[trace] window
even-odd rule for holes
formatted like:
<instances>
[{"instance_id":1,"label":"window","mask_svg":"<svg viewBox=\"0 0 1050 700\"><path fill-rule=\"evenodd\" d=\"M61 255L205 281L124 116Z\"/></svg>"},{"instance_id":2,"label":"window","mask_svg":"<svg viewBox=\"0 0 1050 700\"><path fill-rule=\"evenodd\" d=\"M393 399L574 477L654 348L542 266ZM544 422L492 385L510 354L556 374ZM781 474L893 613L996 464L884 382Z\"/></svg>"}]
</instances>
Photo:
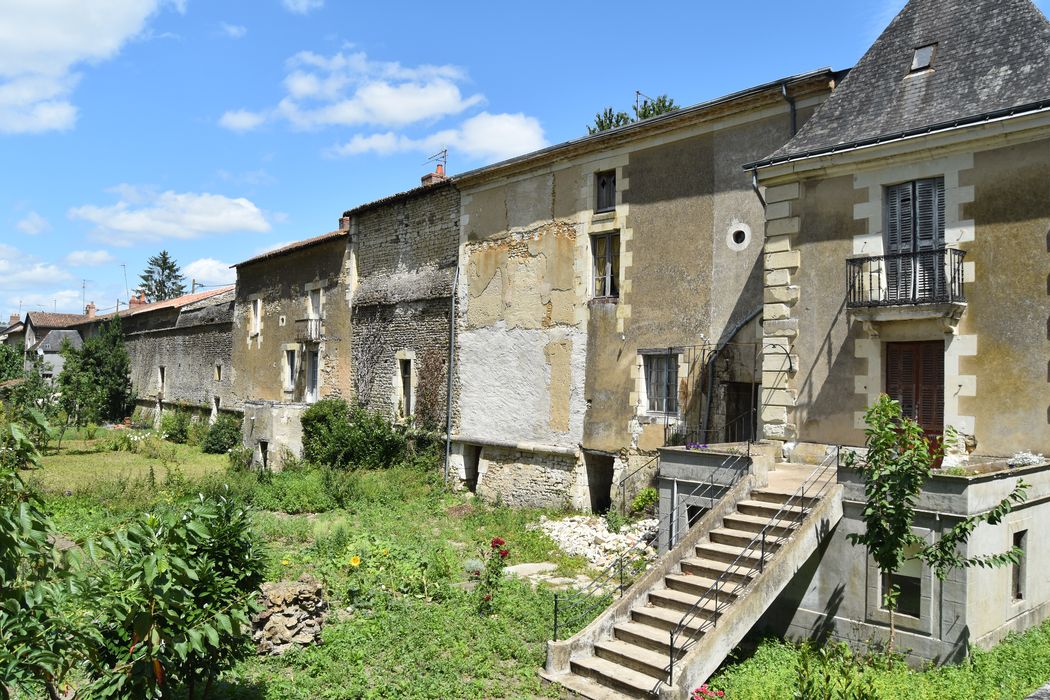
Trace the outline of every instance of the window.
<instances>
[{"instance_id":1,"label":"window","mask_svg":"<svg viewBox=\"0 0 1050 700\"><path fill-rule=\"evenodd\" d=\"M932 44L915 49L911 66L911 73L919 72L931 68L934 59L936 55L937 44Z\"/></svg>"},{"instance_id":2,"label":"window","mask_svg":"<svg viewBox=\"0 0 1050 700\"><path fill-rule=\"evenodd\" d=\"M306 400L307 403L313 403L317 401L319 396L319 352L315 350L307 351L307 356L306 360L307 364L306 369L307 373Z\"/></svg>"},{"instance_id":3,"label":"window","mask_svg":"<svg viewBox=\"0 0 1050 700\"><path fill-rule=\"evenodd\" d=\"M918 551L918 545L909 545L905 550L904 554L905 558L901 566L892 576L884 574L880 584L880 608L885 609L885 602L883 597L888 590L890 584L899 589L896 613L917 618L921 617L922 564L920 560L908 557L914 557Z\"/></svg>"},{"instance_id":4,"label":"window","mask_svg":"<svg viewBox=\"0 0 1050 700\"><path fill-rule=\"evenodd\" d=\"M251 335L258 335L260 331L261 303L261 299L251 299L251 320L250 331Z\"/></svg>"},{"instance_id":5,"label":"window","mask_svg":"<svg viewBox=\"0 0 1050 700\"><path fill-rule=\"evenodd\" d=\"M164 366L159 366L158 371L159 393L163 394L165 387L166 374Z\"/></svg>"},{"instance_id":6,"label":"window","mask_svg":"<svg viewBox=\"0 0 1050 700\"><path fill-rule=\"evenodd\" d=\"M946 277L942 256L937 253L945 248L945 202L943 178L934 178L894 185L886 189L885 234L887 299L891 302L911 303L936 300L944 291Z\"/></svg>"},{"instance_id":7,"label":"window","mask_svg":"<svg viewBox=\"0 0 1050 700\"><path fill-rule=\"evenodd\" d=\"M400 401L401 404L400 409L402 417L408 417L414 414L412 387L412 359L401 359L397 361L399 365L401 394Z\"/></svg>"},{"instance_id":8,"label":"window","mask_svg":"<svg viewBox=\"0 0 1050 700\"><path fill-rule=\"evenodd\" d=\"M285 362L287 371L286 382L286 386L289 390L294 389L296 381L296 374L297 370L296 361L296 351L293 349L286 349L285 354Z\"/></svg>"},{"instance_id":9,"label":"window","mask_svg":"<svg viewBox=\"0 0 1050 700\"><path fill-rule=\"evenodd\" d=\"M219 382L222 380L222 364L215 364L214 369L214 381Z\"/></svg>"},{"instance_id":10,"label":"window","mask_svg":"<svg viewBox=\"0 0 1050 700\"><path fill-rule=\"evenodd\" d=\"M596 204L595 209L596 213L614 211L616 204L616 175L615 170L610 170L597 173L595 177L596 199Z\"/></svg>"},{"instance_id":11,"label":"window","mask_svg":"<svg viewBox=\"0 0 1050 700\"><path fill-rule=\"evenodd\" d=\"M1011 587L1012 591L1012 599L1015 601L1021 601L1025 599L1026 590L1026 563L1027 529L1013 534L1013 547L1021 551L1019 560L1012 565Z\"/></svg>"},{"instance_id":12,"label":"window","mask_svg":"<svg viewBox=\"0 0 1050 700\"><path fill-rule=\"evenodd\" d=\"M618 233L597 235L592 237L592 252L594 263L594 298L617 298L619 291L619 279L620 237Z\"/></svg>"},{"instance_id":13,"label":"window","mask_svg":"<svg viewBox=\"0 0 1050 700\"><path fill-rule=\"evenodd\" d=\"M652 413L676 414L678 409L678 401L677 390L678 360L677 355L666 353L660 354L647 354L643 356L647 410Z\"/></svg>"},{"instance_id":14,"label":"window","mask_svg":"<svg viewBox=\"0 0 1050 700\"><path fill-rule=\"evenodd\" d=\"M314 289L309 291L308 302L308 318L314 320L322 318L322 304L321 289Z\"/></svg>"}]
</instances>

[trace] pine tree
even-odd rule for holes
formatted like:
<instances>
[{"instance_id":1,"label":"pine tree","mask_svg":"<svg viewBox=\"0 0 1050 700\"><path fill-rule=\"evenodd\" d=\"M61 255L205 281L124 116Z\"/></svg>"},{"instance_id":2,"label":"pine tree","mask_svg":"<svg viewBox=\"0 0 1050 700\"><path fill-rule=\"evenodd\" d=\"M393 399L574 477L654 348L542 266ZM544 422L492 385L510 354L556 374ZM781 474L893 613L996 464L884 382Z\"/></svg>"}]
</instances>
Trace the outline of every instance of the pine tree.
<instances>
[{"instance_id":1,"label":"pine tree","mask_svg":"<svg viewBox=\"0 0 1050 700\"><path fill-rule=\"evenodd\" d=\"M149 302L163 301L184 295L186 290L181 270L177 263L165 249L158 254L150 257L144 272L140 277L142 282L140 288Z\"/></svg>"}]
</instances>

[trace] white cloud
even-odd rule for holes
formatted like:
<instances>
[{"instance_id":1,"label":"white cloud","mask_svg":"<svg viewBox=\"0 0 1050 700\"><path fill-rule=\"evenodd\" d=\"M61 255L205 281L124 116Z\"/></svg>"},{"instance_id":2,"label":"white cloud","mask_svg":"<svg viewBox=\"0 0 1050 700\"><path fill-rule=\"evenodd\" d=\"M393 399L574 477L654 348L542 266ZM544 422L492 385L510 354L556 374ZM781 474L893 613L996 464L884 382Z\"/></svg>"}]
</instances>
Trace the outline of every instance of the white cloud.
<instances>
[{"instance_id":1,"label":"white cloud","mask_svg":"<svg viewBox=\"0 0 1050 700\"><path fill-rule=\"evenodd\" d=\"M447 147L457 149L472 158L491 162L506 159L547 146L542 127L537 119L521 114L492 114L483 112L468 119L457 129L444 130L423 138L415 139L392 132L367 135L356 135L349 141L330 150L330 154L338 156L351 156L370 152L382 155L407 151L432 152Z\"/></svg>"},{"instance_id":2,"label":"white cloud","mask_svg":"<svg viewBox=\"0 0 1050 700\"><path fill-rule=\"evenodd\" d=\"M282 5L289 11L296 14L307 14L312 11L321 8L324 4L324 0L282 0Z\"/></svg>"},{"instance_id":3,"label":"white cloud","mask_svg":"<svg viewBox=\"0 0 1050 700\"><path fill-rule=\"evenodd\" d=\"M264 114L253 112L246 110L232 110L224 113L219 120L219 125L233 131L249 131L254 129L261 125L267 118Z\"/></svg>"},{"instance_id":4,"label":"white cloud","mask_svg":"<svg viewBox=\"0 0 1050 700\"><path fill-rule=\"evenodd\" d=\"M283 81L287 95L274 107L259 111L231 110L221 116L219 125L238 132L255 128L267 120L285 121L296 128L309 129L330 126L362 126L400 127L458 114L485 101L480 94L464 95L458 85L466 79L460 67L427 65L407 67L397 62L372 61L363 52L343 53L327 56L305 51L295 55L287 61L288 73Z\"/></svg>"},{"instance_id":5,"label":"white cloud","mask_svg":"<svg viewBox=\"0 0 1050 700\"><path fill-rule=\"evenodd\" d=\"M34 211L30 211L26 216L19 220L16 224L16 228L25 234L33 236L43 233L51 229L51 226L47 219Z\"/></svg>"},{"instance_id":6,"label":"white cloud","mask_svg":"<svg viewBox=\"0 0 1050 700\"><path fill-rule=\"evenodd\" d=\"M94 235L113 245L129 245L136 242L175 239L194 239L205 235L235 232L265 232L270 230L270 225L260 209L247 198L234 198L208 193L178 193L171 191L157 193L145 188L123 185L113 189L121 197L117 203L109 206L84 205L69 210L70 219L89 221L97 226Z\"/></svg>"},{"instance_id":7,"label":"white cloud","mask_svg":"<svg viewBox=\"0 0 1050 700\"><path fill-rule=\"evenodd\" d=\"M78 267L97 266L109 263L115 262L115 258L107 251L103 250L98 250L94 251L71 251L65 258L65 263L70 266Z\"/></svg>"},{"instance_id":8,"label":"white cloud","mask_svg":"<svg viewBox=\"0 0 1050 700\"><path fill-rule=\"evenodd\" d=\"M220 28L223 34L229 38L238 39L243 38L247 33L247 28L242 25L235 25L224 22L220 23Z\"/></svg>"},{"instance_id":9,"label":"white cloud","mask_svg":"<svg viewBox=\"0 0 1050 700\"><path fill-rule=\"evenodd\" d=\"M222 262L212 258L203 258L190 263L183 268L184 276L206 285L223 285L235 283L236 278L236 272L230 268L230 263Z\"/></svg>"},{"instance_id":10,"label":"white cloud","mask_svg":"<svg viewBox=\"0 0 1050 700\"><path fill-rule=\"evenodd\" d=\"M43 285L70 279L70 275L56 265L43 262L8 245L0 245L0 289L9 290L14 290Z\"/></svg>"},{"instance_id":11,"label":"white cloud","mask_svg":"<svg viewBox=\"0 0 1050 700\"><path fill-rule=\"evenodd\" d=\"M0 133L30 133L73 128L78 112L70 98L80 76L74 70L82 65L102 62L115 56L125 43L143 32L147 21L164 3L160 0L108 0L104 3L85 2L81 0L5 0L0 6ZM184 10L184 2L170 3Z\"/></svg>"}]
</instances>

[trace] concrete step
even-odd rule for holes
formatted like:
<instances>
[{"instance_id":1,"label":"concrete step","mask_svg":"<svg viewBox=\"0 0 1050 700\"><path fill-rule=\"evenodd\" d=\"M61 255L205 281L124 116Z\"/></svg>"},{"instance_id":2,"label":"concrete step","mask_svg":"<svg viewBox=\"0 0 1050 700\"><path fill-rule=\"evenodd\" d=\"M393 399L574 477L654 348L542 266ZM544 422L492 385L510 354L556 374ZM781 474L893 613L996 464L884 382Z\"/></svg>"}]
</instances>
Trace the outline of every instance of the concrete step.
<instances>
[{"instance_id":1,"label":"concrete step","mask_svg":"<svg viewBox=\"0 0 1050 700\"><path fill-rule=\"evenodd\" d=\"M682 591L671 588L651 591L648 596L650 603L655 606L676 610L683 612L690 610L699 602L704 610L714 612L715 608L714 598L701 597L708 589L701 591L697 594ZM724 597L719 600L723 604L728 600Z\"/></svg>"},{"instance_id":2,"label":"concrete step","mask_svg":"<svg viewBox=\"0 0 1050 700\"><path fill-rule=\"evenodd\" d=\"M573 700L577 698L583 698L587 700L630 700L634 697L618 692L587 677L574 674L570 672L558 675L547 675L546 672L541 672L541 676L549 682L554 683L562 688L559 697L568 700Z\"/></svg>"},{"instance_id":3,"label":"concrete step","mask_svg":"<svg viewBox=\"0 0 1050 700\"><path fill-rule=\"evenodd\" d=\"M745 531L757 533L767 526L768 521L768 517L765 517L740 513L733 513L724 517L723 522L724 527L740 531ZM775 526L769 526L766 533L777 536L791 533L796 528L791 524L786 523Z\"/></svg>"},{"instance_id":4,"label":"concrete step","mask_svg":"<svg viewBox=\"0 0 1050 700\"><path fill-rule=\"evenodd\" d=\"M659 606L641 606L631 610L632 620L647 625L670 631L677 627L685 614L683 611ZM708 623L719 615L701 607L690 617L685 626L697 632L702 628L711 627Z\"/></svg>"},{"instance_id":5,"label":"concrete step","mask_svg":"<svg viewBox=\"0 0 1050 700\"><path fill-rule=\"evenodd\" d=\"M759 549L746 550L742 547L733 545L708 542L695 546L696 557L714 562L721 562L729 564L737 564L747 567L758 564L761 556Z\"/></svg>"},{"instance_id":6,"label":"concrete step","mask_svg":"<svg viewBox=\"0 0 1050 700\"><path fill-rule=\"evenodd\" d=\"M710 534L710 541L714 543L730 545L738 547L745 547L751 544L753 540L759 537L760 532L752 532L744 530L737 530L733 528L724 527L713 530ZM779 545L773 543L777 535L767 533L767 552L775 551Z\"/></svg>"},{"instance_id":7,"label":"concrete step","mask_svg":"<svg viewBox=\"0 0 1050 700\"><path fill-rule=\"evenodd\" d=\"M696 596L706 593L716 582L716 577L699 576L680 574L668 574L664 579L667 589L678 591ZM722 583L735 587L735 582L724 582ZM730 595L735 598L735 594L728 594Z\"/></svg>"},{"instance_id":8,"label":"concrete step","mask_svg":"<svg viewBox=\"0 0 1050 700\"><path fill-rule=\"evenodd\" d=\"M748 583L753 577L752 566L731 566L725 562L721 562L694 557L683 559L680 563L680 568L683 575L690 575L713 579L722 578L727 581Z\"/></svg>"},{"instance_id":9,"label":"concrete step","mask_svg":"<svg viewBox=\"0 0 1050 700\"><path fill-rule=\"evenodd\" d=\"M573 660L569 664L573 673L590 679L613 690L633 698L654 698L654 692L663 683L649 676L608 660L598 657L592 656Z\"/></svg>"},{"instance_id":10,"label":"concrete step","mask_svg":"<svg viewBox=\"0 0 1050 700\"><path fill-rule=\"evenodd\" d=\"M811 506L820 499L809 496L801 497L797 497L795 493L790 493L772 490L757 489L751 491L750 496L752 500L774 503L781 505L791 499L794 504L803 504Z\"/></svg>"},{"instance_id":11,"label":"concrete step","mask_svg":"<svg viewBox=\"0 0 1050 700\"><path fill-rule=\"evenodd\" d=\"M764 501L749 499L741 501L737 505L737 512L748 515L753 515L763 517L767 519L771 518L779 513L781 520L777 524L797 523L802 510L798 505L784 506Z\"/></svg>"},{"instance_id":12,"label":"concrete step","mask_svg":"<svg viewBox=\"0 0 1050 700\"><path fill-rule=\"evenodd\" d=\"M649 676L655 680L664 681L667 677L667 671L669 663L668 652L666 648L661 652L620 640L612 639L594 644L595 655Z\"/></svg>"},{"instance_id":13,"label":"concrete step","mask_svg":"<svg viewBox=\"0 0 1050 700\"><path fill-rule=\"evenodd\" d=\"M618 623L613 629L614 638L666 655L670 648L670 635L668 630L637 622ZM683 646L676 642L676 650L680 656L684 653Z\"/></svg>"}]
</instances>

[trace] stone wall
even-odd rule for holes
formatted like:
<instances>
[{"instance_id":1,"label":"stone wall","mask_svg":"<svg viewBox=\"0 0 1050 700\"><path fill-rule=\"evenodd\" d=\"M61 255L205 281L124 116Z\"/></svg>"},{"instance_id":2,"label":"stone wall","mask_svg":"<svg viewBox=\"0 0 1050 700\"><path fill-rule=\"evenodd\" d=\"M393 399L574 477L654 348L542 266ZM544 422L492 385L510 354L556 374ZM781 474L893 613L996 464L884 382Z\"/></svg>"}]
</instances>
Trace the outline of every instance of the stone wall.
<instances>
[{"instance_id":1,"label":"stone wall","mask_svg":"<svg viewBox=\"0 0 1050 700\"><path fill-rule=\"evenodd\" d=\"M586 499L586 483L580 483L578 476L580 471L577 457L570 455L544 453L528 449L517 449L488 446L481 449L479 465L478 495L491 501L499 501L511 506L540 508L559 507L579 507L580 502Z\"/></svg>"}]
</instances>

